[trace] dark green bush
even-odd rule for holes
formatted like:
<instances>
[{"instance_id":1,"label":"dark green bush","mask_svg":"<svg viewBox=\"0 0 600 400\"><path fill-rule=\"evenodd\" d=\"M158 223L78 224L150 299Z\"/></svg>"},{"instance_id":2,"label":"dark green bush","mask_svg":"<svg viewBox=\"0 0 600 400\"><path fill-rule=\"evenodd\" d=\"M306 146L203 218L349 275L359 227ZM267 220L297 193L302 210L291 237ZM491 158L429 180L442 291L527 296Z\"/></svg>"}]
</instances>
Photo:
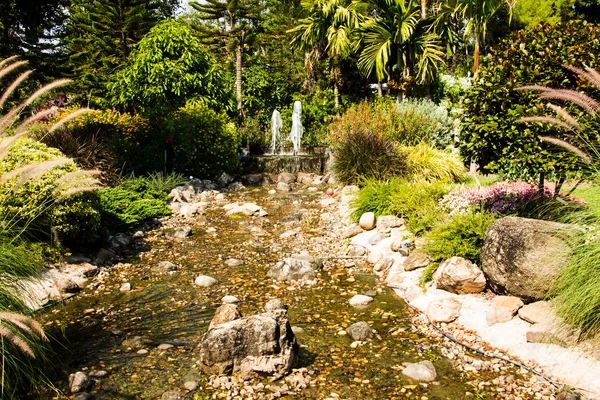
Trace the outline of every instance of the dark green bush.
<instances>
[{"instance_id":1,"label":"dark green bush","mask_svg":"<svg viewBox=\"0 0 600 400\"><path fill-rule=\"evenodd\" d=\"M240 165L237 158L240 139L233 125L224 113L218 113L203 104L186 106L169 116L164 125L164 132L167 136L167 141L172 147L174 158L173 164L176 171L181 172L201 178L216 179L224 172L232 174L238 172Z\"/></svg>"},{"instance_id":2,"label":"dark green bush","mask_svg":"<svg viewBox=\"0 0 600 400\"><path fill-rule=\"evenodd\" d=\"M348 135L331 147L334 155L332 170L339 181L346 184L356 184L362 179L385 179L389 177L402 175L406 169L406 158L393 141L368 131L357 131Z\"/></svg>"},{"instance_id":3,"label":"dark green bush","mask_svg":"<svg viewBox=\"0 0 600 400\"><path fill-rule=\"evenodd\" d=\"M102 223L108 231L114 232L131 227L149 218L165 215L171 212L170 208L167 206L168 196L164 191L158 190L149 183L147 179L141 178L126 179L122 184L114 188L102 189L97 192L99 197L102 216Z\"/></svg>"},{"instance_id":4,"label":"dark green bush","mask_svg":"<svg viewBox=\"0 0 600 400\"><path fill-rule=\"evenodd\" d=\"M387 182L372 180L366 182L353 203L356 208L352 216L357 221L364 212L373 212L377 215L394 215L405 218L407 222L407 226L413 233L418 234L430 228L440 217L437 207L438 200L449 191L447 184L438 181L430 182L422 181L412 182L405 179L393 178Z\"/></svg>"},{"instance_id":5,"label":"dark green bush","mask_svg":"<svg viewBox=\"0 0 600 400\"><path fill-rule=\"evenodd\" d=\"M538 85L558 88L577 89L576 79L573 74L565 70L564 65L576 63L598 68L600 49L600 28L580 21L552 25L542 24L530 30L516 32L497 45L483 61L476 81L464 100L464 117L462 122L460 148L465 160L476 162L487 172L503 172L506 176L526 180L536 179L541 171L549 177L560 177L580 170L582 164L574 155L556 151L554 146L541 142L540 136L556 136L556 128L549 125L514 123L517 119L528 116L552 114L535 92L514 90L525 85ZM598 145L597 131L587 130L585 139ZM571 112L577 117L581 116L581 111L575 109Z\"/></svg>"}]
</instances>

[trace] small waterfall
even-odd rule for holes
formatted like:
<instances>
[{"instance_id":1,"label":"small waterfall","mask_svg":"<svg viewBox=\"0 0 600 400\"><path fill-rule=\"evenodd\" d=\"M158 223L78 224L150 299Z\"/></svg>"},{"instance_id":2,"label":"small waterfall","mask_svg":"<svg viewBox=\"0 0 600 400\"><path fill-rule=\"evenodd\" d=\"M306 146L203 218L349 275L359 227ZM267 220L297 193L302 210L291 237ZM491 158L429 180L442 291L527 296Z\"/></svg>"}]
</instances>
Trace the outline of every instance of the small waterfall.
<instances>
[{"instance_id":1,"label":"small waterfall","mask_svg":"<svg viewBox=\"0 0 600 400\"><path fill-rule=\"evenodd\" d=\"M302 107L300 101L295 101L294 103L292 117L292 127L289 138L293 145L294 150L294 154L300 154L300 144L303 133L303 127L301 121Z\"/></svg>"},{"instance_id":2,"label":"small waterfall","mask_svg":"<svg viewBox=\"0 0 600 400\"><path fill-rule=\"evenodd\" d=\"M281 142L280 137L280 132L283 126L281 116L279 110L274 110L272 115L271 124L271 154L276 154L279 149L284 146Z\"/></svg>"}]
</instances>

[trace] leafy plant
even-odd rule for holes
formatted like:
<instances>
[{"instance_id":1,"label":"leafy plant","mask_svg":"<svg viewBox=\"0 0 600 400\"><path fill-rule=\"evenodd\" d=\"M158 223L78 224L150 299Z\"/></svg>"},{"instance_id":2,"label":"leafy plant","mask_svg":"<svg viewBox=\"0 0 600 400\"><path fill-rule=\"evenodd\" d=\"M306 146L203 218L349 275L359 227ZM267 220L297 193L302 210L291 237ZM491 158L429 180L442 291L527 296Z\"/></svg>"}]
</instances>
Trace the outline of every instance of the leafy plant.
<instances>
[{"instance_id":1,"label":"leafy plant","mask_svg":"<svg viewBox=\"0 0 600 400\"><path fill-rule=\"evenodd\" d=\"M433 261L440 262L454 256L462 257L470 260L477 264L480 262L480 250L483 245L485 233L493 221L499 217L487 212L474 212L473 211L463 214L456 214L447 219L443 219L432 227L432 229L425 235L427 242L423 250L430 256Z\"/></svg>"},{"instance_id":2,"label":"leafy plant","mask_svg":"<svg viewBox=\"0 0 600 400\"><path fill-rule=\"evenodd\" d=\"M597 55L600 51L600 28L580 21L552 25L542 24L530 30L517 32L508 37L492 50L490 57L483 60L478 77L463 103L464 113L461 128L460 151L467 162L475 162L487 172L503 172L507 178L529 181L538 180L540 172L550 178L568 177L568 173L576 173L584 165L579 158L566 152L557 152L555 145L544 143L539 137L555 136L555 128L548 125L531 124L526 126L514 122L521 117L539 115L546 108L534 93L514 90L525 85L538 85L571 89L576 87L576 81L564 73L563 65L571 63L575 59L592 68L598 68ZM588 133L590 143L598 143L592 132Z\"/></svg>"},{"instance_id":3,"label":"leafy plant","mask_svg":"<svg viewBox=\"0 0 600 400\"><path fill-rule=\"evenodd\" d=\"M156 173L151 173L146 176L145 179L150 185L154 190L161 191L167 193L171 190L177 186L183 185L187 182L187 178L182 174L174 172L172 173L154 172Z\"/></svg>"},{"instance_id":4,"label":"leafy plant","mask_svg":"<svg viewBox=\"0 0 600 400\"><path fill-rule=\"evenodd\" d=\"M145 178L130 178L122 182L118 187L112 188L102 189L97 192L99 197L103 225L111 232L113 232L133 226L149 218L165 215L172 211L167 206L168 196L164 191L160 190Z\"/></svg>"},{"instance_id":5,"label":"leafy plant","mask_svg":"<svg viewBox=\"0 0 600 400\"><path fill-rule=\"evenodd\" d=\"M362 179L383 179L404 174L406 167L406 162L403 154L391 140L367 131L355 131L331 147L334 155L332 170L340 182L348 184L358 183Z\"/></svg>"},{"instance_id":6,"label":"leafy plant","mask_svg":"<svg viewBox=\"0 0 600 400\"><path fill-rule=\"evenodd\" d=\"M405 179L393 178L386 182L371 180L364 182L364 186L359 192L353 203L355 209L352 215L357 221L364 212L373 212L377 215L395 215L406 219L408 228L415 234L421 233L431 227L439 218L439 212L437 208L438 199L448 192L447 184L439 181L430 182L424 181L413 182Z\"/></svg>"},{"instance_id":7,"label":"leafy plant","mask_svg":"<svg viewBox=\"0 0 600 400\"><path fill-rule=\"evenodd\" d=\"M407 175L413 179L418 180L440 180L448 182L460 182L464 180L466 174L466 170L458 155L445 150L439 150L425 143L422 143L415 146L402 148L402 152L406 155L407 169Z\"/></svg>"}]
</instances>

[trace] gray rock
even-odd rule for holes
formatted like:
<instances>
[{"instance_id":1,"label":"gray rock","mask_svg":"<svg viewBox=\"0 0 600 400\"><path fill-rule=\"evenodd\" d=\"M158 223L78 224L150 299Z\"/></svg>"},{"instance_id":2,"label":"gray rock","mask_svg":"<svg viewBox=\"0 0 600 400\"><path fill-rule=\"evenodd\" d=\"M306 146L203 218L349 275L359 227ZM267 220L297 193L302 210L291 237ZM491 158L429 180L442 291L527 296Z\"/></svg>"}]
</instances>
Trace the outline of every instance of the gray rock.
<instances>
[{"instance_id":1,"label":"gray rock","mask_svg":"<svg viewBox=\"0 0 600 400\"><path fill-rule=\"evenodd\" d=\"M83 255L77 254L73 254L73 255L65 257L65 262L69 264L79 264L90 263L92 260L88 257Z\"/></svg>"},{"instance_id":2,"label":"gray rock","mask_svg":"<svg viewBox=\"0 0 600 400\"><path fill-rule=\"evenodd\" d=\"M174 347L174 345L167 343L162 343L157 346L158 351L159 350L166 350L170 349Z\"/></svg>"},{"instance_id":3,"label":"gray rock","mask_svg":"<svg viewBox=\"0 0 600 400\"><path fill-rule=\"evenodd\" d=\"M413 251L407 258L403 263L403 267L405 271L411 271L420 268L427 267L431 262L428 256L424 253L417 251Z\"/></svg>"},{"instance_id":4,"label":"gray rock","mask_svg":"<svg viewBox=\"0 0 600 400\"><path fill-rule=\"evenodd\" d=\"M430 302L427 309L427 315L429 319L433 322L452 322L457 319L460 315L460 311L463 305L458 301L454 299L442 299Z\"/></svg>"},{"instance_id":5,"label":"gray rock","mask_svg":"<svg viewBox=\"0 0 600 400\"><path fill-rule=\"evenodd\" d=\"M227 304L233 304L241 302L239 301L241 300L236 297L231 295L226 295L221 299L222 303Z\"/></svg>"},{"instance_id":6,"label":"gray rock","mask_svg":"<svg viewBox=\"0 0 600 400\"><path fill-rule=\"evenodd\" d=\"M161 397L161 400L186 400L189 398L180 392L175 390L169 390L171 391L164 392Z\"/></svg>"},{"instance_id":7,"label":"gray rock","mask_svg":"<svg viewBox=\"0 0 600 400\"><path fill-rule=\"evenodd\" d=\"M381 216L377 218L376 227L377 231L383 233L388 233L394 228L400 228L405 226L405 219L390 215L385 216Z\"/></svg>"},{"instance_id":8,"label":"gray rock","mask_svg":"<svg viewBox=\"0 0 600 400\"><path fill-rule=\"evenodd\" d=\"M93 379L98 379L106 377L108 374L108 372L104 370L95 370L91 372L90 371L89 377Z\"/></svg>"},{"instance_id":9,"label":"gray rock","mask_svg":"<svg viewBox=\"0 0 600 400\"><path fill-rule=\"evenodd\" d=\"M283 172L278 175L277 181L278 183L282 182L287 184L291 184L296 182L297 181L297 177L293 174L291 173Z\"/></svg>"},{"instance_id":10,"label":"gray rock","mask_svg":"<svg viewBox=\"0 0 600 400\"><path fill-rule=\"evenodd\" d=\"M363 232L363 229L357 224L353 224L346 228L342 236L345 238L350 238L355 236Z\"/></svg>"},{"instance_id":11,"label":"gray rock","mask_svg":"<svg viewBox=\"0 0 600 400\"><path fill-rule=\"evenodd\" d=\"M232 182L233 182L234 178L234 177L230 175L225 172L223 172L217 181L217 184L222 187L226 186L227 185Z\"/></svg>"},{"instance_id":12,"label":"gray rock","mask_svg":"<svg viewBox=\"0 0 600 400\"><path fill-rule=\"evenodd\" d=\"M267 273L267 277L283 282L296 281L303 281L301 282L314 281L317 277L310 261L293 258L286 258L269 269Z\"/></svg>"},{"instance_id":13,"label":"gray rock","mask_svg":"<svg viewBox=\"0 0 600 400\"><path fill-rule=\"evenodd\" d=\"M72 393L77 393L85 390L89 387L90 383L90 379L84 372L79 371L73 374L70 374L69 379L69 386Z\"/></svg>"},{"instance_id":14,"label":"gray rock","mask_svg":"<svg viewBox=\"0 0 600 400\"><path fill-rule=\"evenodd\" d=\"M231 258L227 260L226 259L225 264L230 267L235 267L244 265L244 263L242 260L234 259L236 258Z\"/></svg>"},{"instance_id":15,"label":"gray rock","mask_svg":"<svg viewBox=\"0 0 600 400\"><path fill-rule=\"evenodd\" d=\"M360 218L359 223L360 227L364 229L365 230L371 230L375 228L376 222L375 214L372 212L368 212L363 214Z\"/></svg>"},{"instance_id":16,"label":"gray rock","mask_svg":"<svg viewBox=\"0 0 600 400\"><path fill-rule=\"evenodd\" d=\"M106 263L110 261L116 257L116 253L114 251L107 249L101 248L97 254L96 257L96 264L102 264Z\"/></svg>"},{"instance_id":17,"label":"gray rock","mask_svg":"<svg viewBox=\"0 0 600 400\"><path fill-rule=\"evenodd\" d=\"M132 238L135 239L140 239L144 237L144 232L142 231L137 231L133 234Z\"/></svg>"},{"instance_id":18,"label":"gray rock","mask_svg":"<svg viewBox=\"0 0 600 400\"><path fill-rule=\"evenodd\" d=\"M194 284L198 286L205 287L211 287L219 283L218 282L215 278L214 278L204 275L200 275L195 279Z\"/></svg>"},{"instance_id":19,"label":"gray rock","mask_svg":"<svg viewBox=\"0 0 600 400\"><path fill-rule=\"evenodd\" d=\"M406 363L406 368L402 372L402 374L414 380L421 382L431 382L435 380L437 376L435 367L430 361L427 360L416 363Z\"/></svg>"},{"instance_id":20,"label":"gray rock","mask_svg":"<svg viewBox=\"0 0 600 400\"><path fill-rule=\"evenodd\" d=\"M243 318L219 325L207 331L200 341L200 369L207 374L234 374L243 379L272 377L279 378L290 372L297 359L298 347L285 310L278 310L272 312Z\"/></svg>"},{"instance_id":21,"label":"gray rock","mask_svg":"<svg viewBox=\"0 0 600 400\"><path fill-rule=\"evenodd\" d=\"M217 308L214 315L209 325L209 329L211 329L218 325L242 318L242 315L238 308L235 304L224 304Z\"/></svg>"},{"instance_id":22,"label":"gray rock","mask_svg":"<svg viewBox=\"0 0 600 400\"><path fill-rule=\"evenodd\" d=\"M373 268L375 272L384 272L390 269L394 264L394 259L392 258L384 257L375 264Z\"/></svg>"},{"instance_id":23,"label":"gray rock","mask_svg":"<svg viewBox=\"0 0 600 400\"><path fill-rule=\"evenodd\" d=\"M351 338L356 341L362 341L373 337L373 333L372 329L368 323L363 321L355 323L348 327L346 331Z\"/></svg>"},{"instance_id":24,"label":"gray rock","mask_svg":"<svg viewBox=\"0 0 600 400\"><path fill-rule=\"evenodd\" d=\"M546 221L514 217L506 217L495 221L488 229L481 252L481 266L491 288L496 293L516 296L527 302L531 302L543 299L562 268L569 260L571 250L564 239L574 232L576 228L570 225Z\"/></svg>"},{"instance_id":25,"label":"gray rock","mask_svg":"<svg viewBox=\"0 0 600 400\"><path fill-rule=\"evenodd\" d=\"M493 298L491 303L492 309L487 312L486 317L487 321L490 326L496 323L502 323L510 321L524 304L519 298L512 296L497 296Z\"/></svg>"},{"instance_id":26,"label":"gray rock","mask_svg":"<svg viewBox=\"0 0 600 400\"><path fill-rule=\"evenodd\" d=\"M263 308L266 312L270 312L278 310L287 310L288 306L284 304L281 300L277 299L274 299L270 300L265 304Z\"/></svg>"},{"instance_id":27,"label":"gray rock","mask_svg":"<svg viewBox=\"0 0 600 400\"><path fill-rule=\"evenodd\" d=\"M372 297L359 294L358 294L354 296L349 300L349 304L352 306L365 306L369 304L374 300Z\"/></svg>"},{"instance_id":28,"label":"gray rock","mask_svg":"<svg viewBox=\"0 0 600 400\"><path fill-rule=\"evenodd\" d=\"M131 243L131 239L127 234L123 233L118 233L109 238L109 249L115 252L118 253Z\"/></svg>"},{"instance_id":29,"label":"gray rock","mask_svg":"<svg viewBox=\"0 0 600 400\"><path fill-rule=\"evenodd\" d=\"M188 381L184 383L184 388L189 391L193 391L197 390L199 386L197 382L193 381Z\"/></svg>"},{"instance_id":30,"label":"gray rock","mask_svg":"<svg viewBox=\"0 0 600 400\"><path fill-rule=\"evenodd\" d=\"M519 317L527 322L534 324L557 318L554 312L550 305L547 301L539 301L532 303L528 304L519 309L518 312Z\"/></svg>"},{"instance_id":31,"label":"gray rock","mask_svg":"<svg viewBox=\"0 0 600 400\"><path fill-rule=\"evenodd\" d=\"M290 185L284 182L278 182L276 188L279 191L290 192L292 189Z\"/></svg>"},{"instance_id":32,"label":"gray rock","mask_svg":"<svg viewBox=\"0 0 600 400\"><path fill-rule=\"evenodd\" d=\"M230 183L227 187L227 190L231 192L245 189L244 185L240 182L236 182L238 181Z\"/></svg>"},{"instance_id":33,"label":"gray rock","mask_svg":"<svg viewBox=\"0 0 600 400\"><path fill-rule=\"evenodd\" d=\"M263 174L259 173L255 174L251 174L241 176L242 181L245 185L252 186L257 186L262 184L265 182L265 178Z\"/></svg>"},{"instance_id":34,"label":"gray rock","mask_svg":"<svg viewBox=\"0 0 600 400\"><path fill-rule=\"evenodd\" d=\"M154 267L152 269L157 272L169 272L177 270L177 266L169 261L163 261L161 262L160 262Z\"/></svg>"},{"instance_id":35,"label":"gray rock","mask_svg":"<svg viewBox=\"0 0 600 400\"><path fill-rule=\"evenodd\" d=\"M172 233L171 231L170 237L178 239L182 239L186 238L191 235L192 229L190 226L180 226L182 227L177 227Z\"/></svg>"},{"instance_id":36,"label":"gray rock","mask_svg":"<svg viewBox=\"0 0 600 400\"><path fill-rule=\"evenodd\" d=\"M478 293L484 290L486 285L486 280L482 271L472 262L461 257L452 257L441 264L433 275L433 279L438 289L442 289L454 293L461 294Z\"/></svg>"}]
</instances>

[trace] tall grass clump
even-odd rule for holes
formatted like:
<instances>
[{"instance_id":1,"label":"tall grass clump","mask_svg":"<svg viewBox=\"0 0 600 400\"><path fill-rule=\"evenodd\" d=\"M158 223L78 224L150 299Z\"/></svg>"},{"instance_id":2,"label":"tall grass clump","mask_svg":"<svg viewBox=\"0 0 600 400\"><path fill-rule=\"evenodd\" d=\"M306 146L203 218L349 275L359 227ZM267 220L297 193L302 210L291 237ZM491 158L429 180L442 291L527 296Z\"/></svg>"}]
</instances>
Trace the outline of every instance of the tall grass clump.
<instances>
[{"instance_id":1,"label":"tall grass clump","mask_svg":"<svg viewBox=\"0 0 600 400\"><path fill-rule=\"evenodd\" d=\"M41 266L41 258L37 258L35 249L23 241L22 237L32 226L32 222L48 211L48 207L58 200L63 200L73 194L97 189L94 171L77 171L71 159L51 152L45 156L38 152L32 155L27 146L37 147L37 143L27 138L33 125L41 119L47 118L58 111L54 106L29 117L22 116L24 112L43 96L54 89L67 84L69 80L58 80L39 89L23 101L10 109L5 109L5 104L32 71L25 71L13 80L0 97L0 195L0 268L0 362L1 398L16 398L20 390L44 381L44 361L47 355L46 336L41 326L29 316L23 297L27 295L22 287L18 285L17 279L35 274ZM0 61L0 81L27 63L14 57ZM84 109L71 112L48 127L48 134L54 132L70 120L91 110ZM33 199L21 190L31 189L35 193L43 192L43 198ZM40 190L45 179L51 180L52 184L48 191ZM71 169L63 170L60 175L56 171L66 167ZM29 212L22 212L24 206ZM20 200L21 208L17 204Z\"/></svg>"},{"instance_id":2,"label":"tall grass clump","mask_svg":"<svg viewBox=\"0 0 600 400\"><path fill-rule=\"evenodd\" d=\"M353 203L355 209L352 215L357 221L364 212L373 212L377 215L395 215L406 219L408 228L414 233L418 234L431 228L439 217L437 208L438 200L448 192L448 187L446 183L439 181L428 182L424 181L413 182L403 178L393 178L388 181L367 180L363 182L364 186L359 192Z\"/></svg>"},{"instance_id":3,"label":"tall grass clump","mask_svg":"<svg viewBox=\"0 0 600 400\"><path fill-rule=\"evenodd\" d=\"M186 184L188 180L183 174L175 172L169 173L164 173L159 171L159 172L150 173L146 176L142 177L152 189L158 191L168 193L174 188L182 185ZM133 173L129 179L135 179L136 177Z\"/></svg>"},{"instance_id":4,"label":"tall grass clump","mask_svg":"<svg viewBox=\"0 0 600 400\"><path fill-rule=\"evenodd\" d=\"M335 175L340 182L347 184L356 184L362 179L385 179L389 177L402 175L407 167L404 155L393 141L370 131L359 130L351 133L331 146L334 158L332 167Z\"/></svg>"},{"instance_id":5,"label":"tall grass clump","mask_svg":"<svg viewBox=\"0 0 600 400\"><path fill-rule=\"evenodd\" d=\"M416 180L429 180L427 181L439 180L449 182L461 182L465 180L467 170L458 155L446 150L441 150L431 146L427 143L423 142L413 146L406 146L402 147L402 152L406 155L407 171L407 175Z\"/></svg>"}]
</instances>

